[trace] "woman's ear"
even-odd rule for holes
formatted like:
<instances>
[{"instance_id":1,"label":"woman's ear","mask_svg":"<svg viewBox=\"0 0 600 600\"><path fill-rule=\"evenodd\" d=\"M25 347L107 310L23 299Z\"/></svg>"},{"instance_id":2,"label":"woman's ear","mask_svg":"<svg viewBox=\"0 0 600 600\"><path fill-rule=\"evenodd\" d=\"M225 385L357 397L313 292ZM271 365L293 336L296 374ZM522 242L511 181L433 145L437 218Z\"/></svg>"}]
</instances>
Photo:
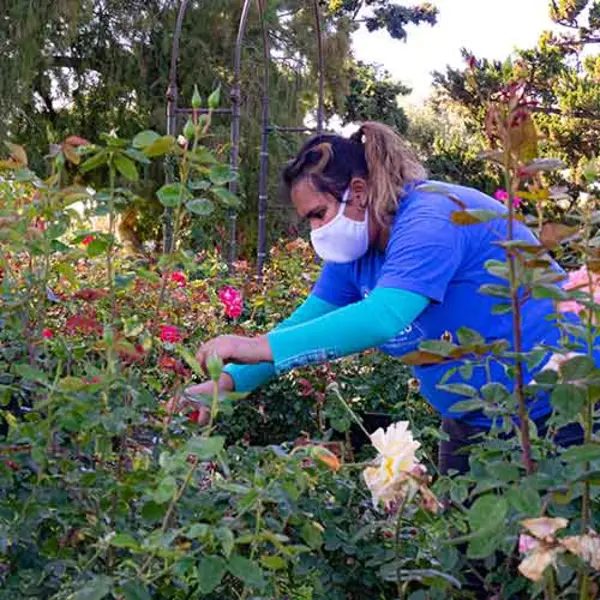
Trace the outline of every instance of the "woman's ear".
<instances>
[{"instance_id":1,"label":"woman's ear","mask_svg":"<svg viewBox=\"0 0 600 600\"><path fill-rule=\"evenodd\" d=\"M365 179L360 177L353 177L350 182L349 188L350 190L349 202L363 209L366 209L367 199L367 183Z\"/></svg>"}]
</instances>

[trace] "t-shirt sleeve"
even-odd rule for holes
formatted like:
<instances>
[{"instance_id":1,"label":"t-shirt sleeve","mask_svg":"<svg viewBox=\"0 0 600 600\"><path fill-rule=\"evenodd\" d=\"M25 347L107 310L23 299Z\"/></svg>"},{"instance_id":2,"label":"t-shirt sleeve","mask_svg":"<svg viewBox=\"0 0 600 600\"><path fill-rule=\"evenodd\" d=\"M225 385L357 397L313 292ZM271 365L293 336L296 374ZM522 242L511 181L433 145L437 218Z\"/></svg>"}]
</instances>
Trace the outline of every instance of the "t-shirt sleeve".
<instances>
[{"instance_id":1,"label":"t-shirt sleeve","mask_svg":"<svg viewBox=\"0 0 600 600\"><path fill-rule=\"evenodd\" d=\"M451 201L436 194L422 192L419 198L412 198L409 206L399 214L391 230L384 264L377 282L377 288L398 288L422 295L436 302L442 302L450 282L456 274L464 257L464 237L462 229L466 227L452 223L450 215L452 211L446 203Z\"/></svg>"},{"instance_id":2,"label":"t-shirt sleeve","mask_svg":"<svg viewBox=\"0 0 600 600\"><path fill-rule=\"evenodd\" d=\"M352 263L333 263L325 262L321 271L320 276L314 286L312 292L315 296L328 303L341 307L361 300L360 294L353 280Z\"/></svg>"}]
</instances>

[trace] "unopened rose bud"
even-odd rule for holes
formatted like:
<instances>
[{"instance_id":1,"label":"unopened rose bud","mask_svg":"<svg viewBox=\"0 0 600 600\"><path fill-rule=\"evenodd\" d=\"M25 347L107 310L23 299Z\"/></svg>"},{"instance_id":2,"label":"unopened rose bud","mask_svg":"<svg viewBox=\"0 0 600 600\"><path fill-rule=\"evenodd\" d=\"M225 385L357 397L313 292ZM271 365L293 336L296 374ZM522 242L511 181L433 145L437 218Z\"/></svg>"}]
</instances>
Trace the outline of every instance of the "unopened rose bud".
<instances>
[{"instance_id":1,"label":"unopened rose bud","mask_svg":"<svg viewBox=\"0 0 600 600\"><path fill-rule=\"evenodd\" d=\"M198 87L199 86L195 85L191 103L192 107L192 108L197 109L201 108L202 104L202 98L199 92Z\"/></svg>"},{"instance_id":2,"label":"unopened rose bud","mask_svg":"<svg viewBox=\"0 0 600 600\"><path fill-rule=\"evenodd\" d=\"M220 84L210 95L207 102L208 104L209 109L214 109L218 107L220 102Z\"/></svg>"},{"instance_id":3,"label":"unopened rose bud","mask_svg":"<svg viewBox=\"0 0 600 600\"><path fill-rule=\"evenodd\" d=\"M195 127L191 119L188 119L185 125L183 130L183 134L188 141L192 141L194 139L195 135Z\"/></svg>"}]
</instances>

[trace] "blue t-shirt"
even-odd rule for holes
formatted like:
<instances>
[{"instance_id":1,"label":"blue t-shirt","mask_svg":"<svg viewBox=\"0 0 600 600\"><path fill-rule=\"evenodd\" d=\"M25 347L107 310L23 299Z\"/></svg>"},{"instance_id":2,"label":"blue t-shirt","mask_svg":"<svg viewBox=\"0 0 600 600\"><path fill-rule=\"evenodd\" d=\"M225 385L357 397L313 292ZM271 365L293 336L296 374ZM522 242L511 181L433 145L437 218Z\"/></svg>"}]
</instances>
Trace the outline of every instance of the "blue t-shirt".
<instances>
[{"instance_id":1,"label":"blue t-shirt","mask_svg":"<svg viewBox=\"0 0 600 600\"><path fill-rule=\"evenodd\" d=\"M488 260L506 261L506 251L496 243L507 238L508 219L499 218L483 224L455 225L450 215L461 208L445 194L421 191L418 186L412 188L402 200L394 220L385 253L373 248L357 261L345 264L326 263L312 293L326 301L341 306L356 302L367 296L376 287L397 288L420 294L432 300L424 312L401 334L387 342L381 349L388 354L400 357L417 349L423 340L438 340L450 334L454 342L458 344L456 333L462 326L476 331L489 343L503 338L513 344L512 312L501 315L491 314L495 304L510 302L478 292L483 284L507 284L503 280L489 273L485 267ZM444 417L459 418L473 425L489 426L490 421L481 413L460 413L450 410L453 404L466 398L439 389L438 385L446 373L461 364L454 361L438 365L414 367L415 375L420 381L423 395ZM527 299L522 308L523 348L526 352L541 343L554 344L560 337L555 321L548 317L556 311L552 301ZM428 182L458 197L467 209L481 209L506 214L507 209L497 201L474 189L435 182ZM468 381L457 372L450 376L446 383L465 383L479 389L487 382L484 368L476 368ZM537 420L551 411L549 401L544 395L530 405L530 416ZM492 380L501 383L512 391L513 383L501 365L494 361L491 367ZM540 242L524 224L515 221L513 237L536 245ZM528 382L535 372L526 372Z\"/></svg>"}]
</instances>

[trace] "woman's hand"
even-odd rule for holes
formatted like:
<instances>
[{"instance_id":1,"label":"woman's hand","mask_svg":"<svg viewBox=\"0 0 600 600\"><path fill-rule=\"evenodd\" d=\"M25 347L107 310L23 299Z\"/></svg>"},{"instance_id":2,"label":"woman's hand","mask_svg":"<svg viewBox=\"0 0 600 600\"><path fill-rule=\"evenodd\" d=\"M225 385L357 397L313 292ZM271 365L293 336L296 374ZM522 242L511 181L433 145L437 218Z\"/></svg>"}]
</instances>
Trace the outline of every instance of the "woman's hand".
<instances>
[{"instance_id":1,"label":"woman's hand","mask_svg":"<svg viewBox=\"0 0 600 600\"><path fill-rule=\"evenodd\" d=\"M178 396L170 399L167 403L166 406L170 414L177 412L182 412L186 409L190 409L190 418L202 426L208 423L210 419L210 408L205 402L203 398L211 397L214 392L214 382L207 381L200 384L194 385L187 388ZM218 390L225 393L234 391L234 382L230 375L226 373L222 373L218 383ZM192 398L198 396L197 400Z\"/></svg>"},{"instance_id":2,"label":"woman's hand","mask_svg":"<svg viewBox=\"0 0 600 600\"><path fill-rule=\"evenodd\" d=\"M205 371L207 370L207 359L211 356L217 356L225 363L233 362L243 364L254 364L262 362L272 362L273 358L269 342L265 336L250 338L242 336L230 335L222 335L211 340L201 346L196 354L196 359Z\"/></svg>"}]
</instances>

